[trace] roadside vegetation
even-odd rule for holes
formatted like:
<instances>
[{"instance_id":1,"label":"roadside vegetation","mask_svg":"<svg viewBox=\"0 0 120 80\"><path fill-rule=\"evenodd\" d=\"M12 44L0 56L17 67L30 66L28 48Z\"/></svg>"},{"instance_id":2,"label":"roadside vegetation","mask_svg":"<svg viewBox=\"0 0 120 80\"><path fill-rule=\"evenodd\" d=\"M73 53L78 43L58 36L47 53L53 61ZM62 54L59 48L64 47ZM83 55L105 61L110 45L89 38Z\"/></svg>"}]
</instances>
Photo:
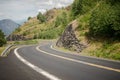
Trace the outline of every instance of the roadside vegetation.
<instances>
[{"instance_id":1,"label":"roadside vegetation","mask_svg":"<svg viewBox=\"0 0 120 80\"><path fill-rule=\"evenodd\" d=\"M79 40L84 43L84 42L86 43L87 42L88 43L88 47L84 50L83 51L83 55L84 53L86 54L87 52L87 55L100 57L105 58L113 59L118 60L120 60L120 1L118 0L99 0L75 0L72 6L72 10L71 12L73 16L73 19L77 19L79 23L79 26L77 30ZM80 8L79 6L80 4Z\"/></svg>"},{"instance_id":2,"label":"roadside vegetation","mask_svg":"<svg viewBox=\"0 0 120 80\"><path fill-rule=\"evenodd\" d=\"M48 11L44 14L38 13L38 15L37 16L33 18L29 17L27 22L24 23L20 28L16 30L13 34L19 34L24 36L29 39L55 39L59 37L63 32L68 24L73 21L76 20L78 21L78 26L75 32L77 37L83 44L87 44L88 46L83 52L82 54L87 53L87 55L101 57L112 59L120 60L120 0L74 0L73 4L65 8L57 9L54 8L54 9Z\"/></svg>"},{"instance_id":3,"label":"roadside vegetation","mask_svg":"<svg viewBox=\"0 0 120 80\"><path fill-rule=\"evenodd\" d=\"M6 47L0 47L0 57L2 53L4 51Z\"/></svg>"},{"instance_id":4,"label":"roadside vegetation","mask_svg":"<svg viewBox=\"0 0 120 80\"><path fill-rule=\"evenodd\" d=\"M4 33L3 34L2 30L0 30L0 47L2 47L5 43L6 45L6 41Z\"/></svg>"},{"instance_id":5,"label":"roadside vegetation","mask_svg":"<svg viewBox=\"0 0 120 80\"><path fill-rule=\"evenodd\" d=\"M4 45L6 44L6 41L4 33L3 34L2 30L0 30L0 56L1 54L5 49Z\"/></svg>"},{"instance_id":6,"label":"roadside vegetation","mask_svg":"<svg viewBox=\"0 0 120 80\"><path fill-rule=\"evenodd\" d=\"M31 40L19 41L8 41L8 44L17 45L27 45L38 44L39 40L35 39L33 39Z\"/></svg>"}]
</instances>

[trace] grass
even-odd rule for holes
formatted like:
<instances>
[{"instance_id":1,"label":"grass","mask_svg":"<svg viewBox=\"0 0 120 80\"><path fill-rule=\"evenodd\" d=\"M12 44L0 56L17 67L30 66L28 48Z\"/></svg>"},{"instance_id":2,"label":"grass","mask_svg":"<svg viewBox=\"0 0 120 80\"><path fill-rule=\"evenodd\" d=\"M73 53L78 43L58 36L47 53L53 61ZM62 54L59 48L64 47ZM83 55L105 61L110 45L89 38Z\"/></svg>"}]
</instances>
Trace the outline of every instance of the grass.
<instances>
[{"instance_id":1,"label":"grass","mask_svg":"<svg viewBox=\"0 0 120 80\"><path fill-rule=\"evenodd\" d=\"M1 55L3 51L4 51L6 47L0 47L0 55Z\"/></svg>"},{"instance_id":2,"label":"grass","mask_svg":"<svg viewBox=\"0 0 120 80\"><path fill-rule=\"evenodd\" d=\"M31 40L21 41L8 41L7 44L12 45L12 44L19 45L27 45L38 44L39 40L35 39Z\"/></svg>"},{"instance_id":3,"label":"grass","mask_svg":"<svg viewBox=\"0 0 120 80\"><path fill-rule=\"evenodd\" d=\"M17 41L13 42L13 44L20 45L26 45L37 44L38 42L38 40L37 40L33 39L35 40L31 40L21 41Z\"/></svg>"},{"instance_id":4,"label":"grass","mask_svg":"<svg viewBox=\"0 0 120 80\"><path fill-rule=\"evenodd\" d=\"M120 60L120 43L118 42L109 43L105 42L94 42L90 44L89 47L84 50L83 51L83 55L92 56L103 58L111 59L116 60Z\"/></svg>"},{"instance_id":5,"label":"grass","mask_svg":"<svg viewBox=\"0 0 120 80\"><path fill-rule=\"evenodd\" d=\"M87 38L86 34L89 30L88 31L89 27L89 21L91 14L92 13L88 13L86 14L85 14L79 17L77 20L79 23L79 25L76 31L77 35L76 33L78 40L79 38L79 42L80 40L82 44L83 42L83 44L88 42L90 43L87 48L83 50L81 55L87 56L91 56L110 59L116 60L120 60L120 42L118 41L109 41L109 39L105 40L103 40L105 39L97 41L91 40L89 40L89 38Z\"/></svg>"}]
</instances>

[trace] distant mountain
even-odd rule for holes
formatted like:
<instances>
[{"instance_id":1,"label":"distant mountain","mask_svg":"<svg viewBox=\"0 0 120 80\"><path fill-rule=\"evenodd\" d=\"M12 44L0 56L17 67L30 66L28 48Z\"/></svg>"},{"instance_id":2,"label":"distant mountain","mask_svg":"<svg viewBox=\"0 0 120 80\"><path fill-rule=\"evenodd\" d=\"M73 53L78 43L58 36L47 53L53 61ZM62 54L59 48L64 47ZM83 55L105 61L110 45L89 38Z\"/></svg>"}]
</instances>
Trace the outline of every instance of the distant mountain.
<instances>
[{"instance_id":1,"label":"distant mountain","mask_svg":"<svg viewBox=\"0 0 120 80\"><path fill-rule=\"evenodd\" d=\"M20 25L13 21L9 19L2 19L4 20L0 20L0 28L4 33L6 36L10 35L14 30L20 26Z\"/></svg>"}]
</instances>

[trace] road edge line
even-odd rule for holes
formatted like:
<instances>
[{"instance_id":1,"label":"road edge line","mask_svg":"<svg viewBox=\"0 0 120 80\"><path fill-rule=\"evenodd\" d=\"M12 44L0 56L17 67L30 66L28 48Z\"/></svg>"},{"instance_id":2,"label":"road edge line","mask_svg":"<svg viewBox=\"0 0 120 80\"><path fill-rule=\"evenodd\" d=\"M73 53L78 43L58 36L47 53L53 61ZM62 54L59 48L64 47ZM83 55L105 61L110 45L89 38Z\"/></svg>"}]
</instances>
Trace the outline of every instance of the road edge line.
<instances>
[{"instance_id":1,"label":"road edge line","mask_svg":"<svg viewBox=\"0 0 120 80\"><path fill-rule=\"evenodd\" d=\"M60 49L58 50L52 47L54 46L52 45L51 44L50 48L56 51L61 52L68 54L76 55L79 56L83 57L96 59L101 60L114 62L120 63L120 61L116 60L107 59L103 58L94 57L90 56L86 56L77 54L75 54L71 52L70 53L68 52L64 52L61 50Z\"/></svg>"},{"instance_id":2,"label":"road edge line","mask_svg":"<svg viewBox=\"0 0 120 80\"><path fill-rule=\"evenodd\" d=\"M36 50L39 50L37 51L42 52L49 55L60 58L66 60L74 62L80 63L91 66L103 69L112 71L119 72L120 74L120 69L117 69L105 66L95 64L87 62L74 59L70 58L57 55L49 53L38 48L40 47L38 46L37 45Z\"/></svg>"},{"instance_id":3,"label":"road edge line","mask_svg":"<svg viewBox=\"0 0 120 80\"><path fill-rule=\"evenodd\" d=\"M17 51L19 48L16 48L14 51L14 53L19 60L31 68L35 71L42 75L51 80L62 80L57 77L42 69L38 67L26 60L22 57L21 57Z\"/></svg>"}]
</instances>

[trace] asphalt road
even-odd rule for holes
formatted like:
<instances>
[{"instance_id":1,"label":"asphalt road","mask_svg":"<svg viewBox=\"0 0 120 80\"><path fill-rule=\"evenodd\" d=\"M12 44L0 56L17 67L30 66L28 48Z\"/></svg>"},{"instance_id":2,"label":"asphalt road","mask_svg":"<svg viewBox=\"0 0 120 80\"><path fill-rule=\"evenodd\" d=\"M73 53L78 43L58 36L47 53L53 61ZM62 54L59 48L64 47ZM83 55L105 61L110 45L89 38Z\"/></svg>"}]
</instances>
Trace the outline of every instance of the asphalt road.
<instances>
[{"instance_id":1,"label":"asphalt road","mask_svg":"<svg viewBox=\"0 0 120 80\"><path fill-rule=\"evenodd\" d=\"M8 56L9 57L1 58L0 59L0 80L120 80L120 62L109 61L107 60L98 59L87 57L75 55L58 51L52 49L51 47L51 43L49 42L45 42L37 46L25 46L18 49L13 50Z\"/></svg>"}]
</instances>

